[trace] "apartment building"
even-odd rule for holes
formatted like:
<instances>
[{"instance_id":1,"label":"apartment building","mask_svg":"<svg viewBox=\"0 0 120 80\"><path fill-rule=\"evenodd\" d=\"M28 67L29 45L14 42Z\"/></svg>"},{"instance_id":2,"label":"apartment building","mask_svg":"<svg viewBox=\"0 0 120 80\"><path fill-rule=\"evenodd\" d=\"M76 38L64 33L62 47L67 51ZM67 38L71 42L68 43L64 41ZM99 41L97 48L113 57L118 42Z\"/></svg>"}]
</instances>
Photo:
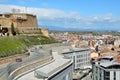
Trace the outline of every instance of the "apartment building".
<instances>
[{"instance_id":1,"label":"apartment building","mask_svg":"<svg viewBox=\"0 0 120 80\"><path fill-rule=\"evenodd\" d=\"M110 56L106 56L106 57L101 58L98 60L94 62L93 63L92 68L93 66L92 70L93 68L92 72L93 76L92 75L92 80L120 80L120 63L117 61L112 59L114 58Z\"/></svg>"},{"instance_id":2,"label":"apartment building","mask_svg":"<svg viewBox=\"0 0 120 80\"><path fill-rule=\"evenodd\" d=\"M73 51L68 51L61 53L66 57L72 59L74 63L74 69L76 70L77 69L81 69L90 68L91 67L90 64L90 49L88 48L74 48Z\"/></svg>"}]
</instances>

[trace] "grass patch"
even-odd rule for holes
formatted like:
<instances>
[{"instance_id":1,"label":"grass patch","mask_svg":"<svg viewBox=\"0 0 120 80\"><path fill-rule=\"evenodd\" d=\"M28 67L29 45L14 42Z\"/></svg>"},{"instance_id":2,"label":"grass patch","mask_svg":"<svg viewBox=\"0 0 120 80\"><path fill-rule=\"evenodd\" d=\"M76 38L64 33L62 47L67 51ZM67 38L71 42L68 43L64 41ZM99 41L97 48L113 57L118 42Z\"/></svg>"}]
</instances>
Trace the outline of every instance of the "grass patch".
<instances>
[{"instance_id":1,"label":"grass patch","mask_svg":"<svg viewBox=\"0 0 120 80\"><path fill-rule=\"evenodd\" d=\"M43 35L39 35L35 36L31 35L33 36L17 36L3 37L0 38L0 57L5 57L13 55L22 53L27 51L27 48L33 45L46 44L55 43L56 41L51 37L47 37Z\"/></svg>"}]
</instances>

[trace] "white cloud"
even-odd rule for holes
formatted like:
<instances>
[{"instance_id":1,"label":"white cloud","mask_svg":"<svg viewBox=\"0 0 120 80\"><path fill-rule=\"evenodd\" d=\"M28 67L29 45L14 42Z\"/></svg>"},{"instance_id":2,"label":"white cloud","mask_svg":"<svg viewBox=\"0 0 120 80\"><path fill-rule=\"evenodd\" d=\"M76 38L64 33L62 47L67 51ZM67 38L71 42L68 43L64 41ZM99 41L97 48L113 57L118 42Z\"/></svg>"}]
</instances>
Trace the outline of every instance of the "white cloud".
<instances>
[{"instance_id":1,"label":"white cloud","mask_svg":"<svg viewBox=\"0 0 120 80\"><path fill-rule=\"evenodd\" d=\"M38 17L43 17L52 18L61 17L65 15L65 13L63 11L51 9L37 8L28 8L28 13L36 14Z\"/></svg>"},{"instance_id":2,"label":"white cloud","mask_svg":"<svg viewBox=\"0 0 120 80\"><path fill-rule=\"evenodd\" d=\"M11 12L11 9L15 8L16 9L20 9L21 11L21 13L28 13L37 15L37 17L39 21L39 25L44 25L57 26L69 28L73 28L86 29L91 29L89 28L98 29L96 28L100 29L102 26L104 29L105 25L107 27L111 27L112 29L112 26L116 27L117 29L120 25L120 19L119 17L115 17L110 13L105 15L101 15L100 17L100 15L88 16L81 16L80 13L76 12L70 12L68 13L60 10L54 9L37 8L33 8L25 7L10 5L0 5L0 12L2 13L7 12Z\"/></svg>"}]
</instances>

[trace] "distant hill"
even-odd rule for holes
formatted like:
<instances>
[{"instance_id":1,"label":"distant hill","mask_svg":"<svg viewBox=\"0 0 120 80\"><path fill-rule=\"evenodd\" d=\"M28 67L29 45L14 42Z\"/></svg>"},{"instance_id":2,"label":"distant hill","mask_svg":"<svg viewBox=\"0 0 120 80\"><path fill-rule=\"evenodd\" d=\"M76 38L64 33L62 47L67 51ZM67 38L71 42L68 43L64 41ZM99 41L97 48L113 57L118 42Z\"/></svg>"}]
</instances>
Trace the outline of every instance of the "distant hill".
<instances>
[{"instance_id":1,"label":"distant hill","mask_svg":"<svg viewBox=\"0 0 120 80\"><path fill-rule=\"evenodd\" d=\"M41 28L48 28L49 30L53 30L66 31L118 31L119 29L120 28L116 29L117 28L113 29L111 27L109 28L104 27L94 28L95 27L91 28L79 27L79 26L76 28L67 28L60 26L55 26L45 25L41 25L40 24Z\"/></svg>"}]
</instances>

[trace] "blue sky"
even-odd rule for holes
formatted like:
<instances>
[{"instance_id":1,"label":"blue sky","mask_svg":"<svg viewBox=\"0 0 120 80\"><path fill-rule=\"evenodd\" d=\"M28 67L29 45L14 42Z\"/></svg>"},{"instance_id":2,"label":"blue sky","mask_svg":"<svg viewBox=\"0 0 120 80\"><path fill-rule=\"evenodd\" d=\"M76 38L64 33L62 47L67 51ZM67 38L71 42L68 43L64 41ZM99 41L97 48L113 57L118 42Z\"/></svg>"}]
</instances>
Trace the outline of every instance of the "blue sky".
<instances>
[{"instance_id":1,"label":"blue sky","mask_svg":"<svg viewBox=\"0 0 120 80\"><path fill-rule=\"evenodd\" d=\"M37 15L38 22L41 28L42 27L47 27L51 29L55 29L78 30L120 30L120 0L0 0L0 12L3 13L7 12L11 12L11 9L15 8L16 9L20 9L20 12L23 13L29 13Z\"/></svg>"}]
</instances>

